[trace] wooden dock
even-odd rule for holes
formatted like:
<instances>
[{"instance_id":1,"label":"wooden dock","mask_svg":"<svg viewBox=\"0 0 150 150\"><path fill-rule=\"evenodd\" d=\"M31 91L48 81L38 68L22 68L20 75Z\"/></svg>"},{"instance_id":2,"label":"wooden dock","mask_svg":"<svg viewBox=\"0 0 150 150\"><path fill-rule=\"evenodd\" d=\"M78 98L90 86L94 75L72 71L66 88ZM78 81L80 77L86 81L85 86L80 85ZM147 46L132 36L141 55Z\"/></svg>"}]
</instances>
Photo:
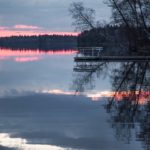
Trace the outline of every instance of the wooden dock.
<instances>
[{"instance_id":1,"label":"wooden dock","mask_svg":"<svg viewBox=\"0 0 150 150\"><path fill-rule=\"evenodd\" d=\"M104 47L79 47L78 49L79 51L74 59L75 62L105 62L103 61L108 62L132 62L137 61L141 62L150 61L150 55L146 56L125 56L121 55L115 56L107 56L103 54L104 49L102 48Z\"/></svg>"},{"instance_id":2,"label":"wooden dock","mask_svg":"<svg viewBox=\"0 0 150 150\"><path fill-rule=\"evenodd\" d=\"M139 61L141 62L150 61L150 56L79 56L81 57L77 56L75 58L74 56L74 61L77 62L100 62L104 61L109 62L128 62L132 61L130 62Z\"/></svg>"}]
</instances>

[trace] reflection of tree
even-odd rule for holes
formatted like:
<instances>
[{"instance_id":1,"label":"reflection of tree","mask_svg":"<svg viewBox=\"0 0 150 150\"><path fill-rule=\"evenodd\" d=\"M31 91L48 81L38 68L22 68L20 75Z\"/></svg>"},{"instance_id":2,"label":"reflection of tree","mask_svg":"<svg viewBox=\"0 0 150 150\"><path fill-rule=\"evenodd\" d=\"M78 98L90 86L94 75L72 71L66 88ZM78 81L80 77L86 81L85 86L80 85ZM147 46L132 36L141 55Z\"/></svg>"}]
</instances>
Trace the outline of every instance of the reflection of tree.
<instances>
[{"instance_id":1,"label":"reflection of tree","mask_svg":"<svg viewBox=\"0 0 150 150\"><path fill-rule=\"evenodd\" d=\"M133 62L131 63L123 63L119 69L115 69L113 72L112 77L113 81L112 83L114 92L115 90L115 94L114 96L110 102L109 105L111 105L111 104L116 96L118 96L116 95L124 92L122 91L127 91L124 93L129 93L124 95L128 95L128 98L134 100L134 101L137 105L139 102L140 96L142 95L142 91L147 91L148 95L149 93L149 91L150 83L148 75L149 73L149 67L150 67L148 62L140 63ZM147 94L144 96L148 96Z\"/></svg>"},{"instance_id":2,"label":"reflection of tree","mask_svg":"<svg viewBox=\"0 0 150 150\"><path fill-rule=\"evenodd\" d=\"M145 150L150 150L150 101L147 106L146 105L144 112L145 110L145 113L142 119L141 120L140 126L140 130L141 131L137 132L137 140L138 140L143 142L143 146Z\"/></svg>"},{"instance_id":3,"label":"reflection of tree","mask_svg":"<svg viewBox=\"0 0 150 150\"><path fill-rule=\"evenodd\" d=\"M80 62L82 63L77 63L77 65L74 69L74 71L79 72L75 75L75 79L73 80L73 84L72 88L76 91L76 93L80 92L84 92L87 89L93 89L94 87L94 83L95 75L97 76L95 77L100 77L101 74L104 73L105 68L106 70L107 64L105 62L99 63L92 63Z\"/></svg>"},{"instance_id":4,"label":"reflection of tree","mask_svg":"<svg viewBox=\"0 0 150 150\"><path fill-rule=\"evenodd\" d=\"M150 150L150 62L146 61L142 61L144 62L126 62L118 63L121 65L116 65L116 69L112 69L112 73L111 76L113 91L115 91L113 97L109 99L107 104L106 107L107 112L111 114L110 117L109 121L112 127L115 131L115 136L118 140L122 140L129 144L132 139L133 131L134 128L136 131L136 139L143 142L143 148L146 150ZM78 76L74 81L74 85L77 93L78 92L83 92L86 87L90 82L91 87L93 87L94 74L98 72L99 72L99 76L98 77L103 74L106 66L107 66L106 63L102 63L98 64L97 67L89 69L89 65L88 68L89 72L85 72L87 71L85 66L80 67L80 72L83 74Z\"/></svg>"},{"instance_id":5,"label":"reflection of tree","mask_svg":"<svg viewBox=\"0 0 150 150\"><path fill-rule=\"evenodd\" d=\"M115 131L116 138L119 140L122 140L127 142L128 143L131 141L132 137L132 129L136 128L136 137L138 141L142 141L144 149L147 150L149 150L150 148L150 102L149 102L145 105L138 105L135 112L134 106L135 107L129 99L123 99L122 101L118 102L117 101L114 108L114 105L111 109L111 111L109 110L111 114L110 122L112 126L112 127Z\"/></svg>"},{"instance_id":6,"label":"reflection of tree","mask_svg":"<svg viewBox=\"0 0 150 150\"><path fill-rule=\"evenodd\" d=\"M144 146L143 145L144 149L149 150L150 140L150 131L149 133L150 127L150 91L150 79L148 75L149 75L150 71L150 63L148 62L134 62L130 63L123 63L119 69L114 70L113 74L112 75L112 80L113 90L115 90L116 91L113 98L110 99L106 107L108 112L111 113L111 117L110 121L112 125L112 127L116 130L116 134L117 138L121 139L123 138L128 142L130 142L131 138L131 129L139 126L139 131L137 131L136 135L138 140L142 141ZM119 100L118 96L122 96ZM125 134L126 136L123 135Z\"/></svg>"}]
</instances>

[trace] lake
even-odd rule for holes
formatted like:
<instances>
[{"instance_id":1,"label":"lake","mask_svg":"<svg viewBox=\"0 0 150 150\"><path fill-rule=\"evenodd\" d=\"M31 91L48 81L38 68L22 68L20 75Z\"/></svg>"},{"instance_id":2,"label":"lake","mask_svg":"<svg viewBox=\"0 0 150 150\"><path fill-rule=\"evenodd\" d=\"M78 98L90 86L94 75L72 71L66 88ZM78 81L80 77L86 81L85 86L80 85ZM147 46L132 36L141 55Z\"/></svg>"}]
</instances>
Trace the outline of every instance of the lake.
<instances>
[{"instance_id":1,"label":"lake","mask_svg":"<svg viewBox=\"0 0 150 150\"><path fill-rule=\"evenodd\" d=\"M47 51L31 50L21 50L1 49L0 52L0 149L5 150L127 150L150 150L150 122L149 118L150 112L150 106L149 102L150 96L149 84L150 74L150 66L149 62L116 62L109 63L105 62L76 62L73 60L78 50L51 50Z\"/></svg>"}]
</instances>

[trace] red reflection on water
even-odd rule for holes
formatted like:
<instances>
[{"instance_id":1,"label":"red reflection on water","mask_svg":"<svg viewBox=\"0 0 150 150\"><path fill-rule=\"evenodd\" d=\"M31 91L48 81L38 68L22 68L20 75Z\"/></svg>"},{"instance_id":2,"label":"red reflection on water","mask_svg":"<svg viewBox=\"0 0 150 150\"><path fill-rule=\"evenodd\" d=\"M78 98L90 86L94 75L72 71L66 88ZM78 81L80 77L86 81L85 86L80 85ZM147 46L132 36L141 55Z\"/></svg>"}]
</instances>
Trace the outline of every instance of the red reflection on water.
<instances>
[{"instance_id":1,"label":"red reflection on water","mask_svg":"<svg viewBox=\"0 0 150 150\"><path fill-rule=\"evenodd\" d=\"M128 98L129 99L138 101L139 104L146 104L150 99L150 91L140 91L142 92L136 91L129 91L127 92L119 92L115 94L115 99L119 101L120 101L125 98Z\"/></svg>"},{"instance_id":2,"label":"red reflection on water","mask_svg":"<svg viewBox=\"0 0 150 150\"><path fill-rule=\"evenodd\" d=\"M0 60L6 60L8 58L4 56L0 56Z\"/></svg>"},{"instance_id":3,"label":"red reflection on water","mask_svg":"<svg viewBox=\"0 0 150 150\"><path fill-rule=\"evenodd\" d=\"M26 62L37 61L41 59L42 58L36 57L18 57L14 59L16 60L14 61L19 62Z\"/></svg>"},{"instance_id":4,"label":"red reflection on water","mask_svg":"<svg viewBox=\"0 0 150 150\"><path fill-rule=\"evenodd\" d=\"M147 103L148 101L149 99L150 101L150 91L141 91L140 96L139 95L139 93L139 91L135 92L135 95L130 91L128 92L123 91L121 92L116 93L111 91L100 91L102 92L92 93L88 93L84 95L92 99L93 101L97 101L103 99L104 97L109 98L113 98L114 96L114 100L119 101L124 100L122 99L126 98L132 101L137 100L134 102L137 102L138 96L140 97L139 98L138 103L139 104L141 104L142 105ZM74 92L68 92L58 89L55 89L51 90L43 90L42 93L46 93L60 95L58 94L69 95L73 95L76 93ZM77 93L77 95L80 95L80 93ZM136 96L137 97L132 97L135 96ZM132 95L130 94L132 93Z\"/></svg>"},{"instance_id":5,"label":"red reflection on water","mask_svg":"<svg viewBox=\"0 0 150 150\"><path fill-rule=\"evenodd\" d=\"M95 101L99 100L104 97L114 98L114 100L119 101L124 100L122 99L126 98L132 101L138 102L140 104L146 104L150 99L150 91L141 91L139 94L139 91L123 91L115 93L116 92L105 91L107 92L100 92L93 94L88 94L87 96L91 98L91 99Z\"/></svg>"},{"instance_id":6,"label":"red reflection on water","mask_svg":"<svg viewBox=\"0 0 150 150\"><path fill-rule=\"evenodd\" d=\"M3 57L6 56L29 56L40 55L44 54L53 55L69 55L77 53L77 50L50 50L46 51L36 50L18 50L4 49L0 49L0 57L3 56Z\"/></svg>"},{"instance_id":7,"label":"red reflection on water","mask_svg":"<svg viewBox=\"0 0 150 150\"><path fill-rule=\"evenodd\" d=\"M9 59L14 60L17 62L27 62L41 60L41 57L44 55L69 55L76 54L77 52L77 50L50 50L46 51L36 50L18 50L4 49L0 49L0 60L5 60Z\"/></svg>"}]
</instances>

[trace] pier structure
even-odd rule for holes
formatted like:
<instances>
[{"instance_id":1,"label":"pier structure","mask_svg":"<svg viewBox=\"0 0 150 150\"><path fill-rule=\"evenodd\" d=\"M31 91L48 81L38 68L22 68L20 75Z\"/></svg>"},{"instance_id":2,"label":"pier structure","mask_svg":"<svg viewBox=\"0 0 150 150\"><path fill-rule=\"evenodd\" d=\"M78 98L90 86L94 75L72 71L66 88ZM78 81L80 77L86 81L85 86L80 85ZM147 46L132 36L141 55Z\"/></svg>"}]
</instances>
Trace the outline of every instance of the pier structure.
<instances>
[{"instance_id":1,"label":"pier structure","mask_svg":"<svg viewBox=\"0 0 150 150\"><path fill-rule=\"evenodd\" d=\"M104 47L79 47L78 50L79 50L77 54L74 58L74 61L77 62L84 62L82 61L89 62L94 62L92 61L98 62L96 61L103 62L103 61L110 62L125 62L142 61L140 62L150 61L150 56L133 56L117 55L119 56L115 55L116 56L109 55L111 56L107 55L107 56L103 54L104 49L102 48Z\"/></svg>"}]
</instances>

